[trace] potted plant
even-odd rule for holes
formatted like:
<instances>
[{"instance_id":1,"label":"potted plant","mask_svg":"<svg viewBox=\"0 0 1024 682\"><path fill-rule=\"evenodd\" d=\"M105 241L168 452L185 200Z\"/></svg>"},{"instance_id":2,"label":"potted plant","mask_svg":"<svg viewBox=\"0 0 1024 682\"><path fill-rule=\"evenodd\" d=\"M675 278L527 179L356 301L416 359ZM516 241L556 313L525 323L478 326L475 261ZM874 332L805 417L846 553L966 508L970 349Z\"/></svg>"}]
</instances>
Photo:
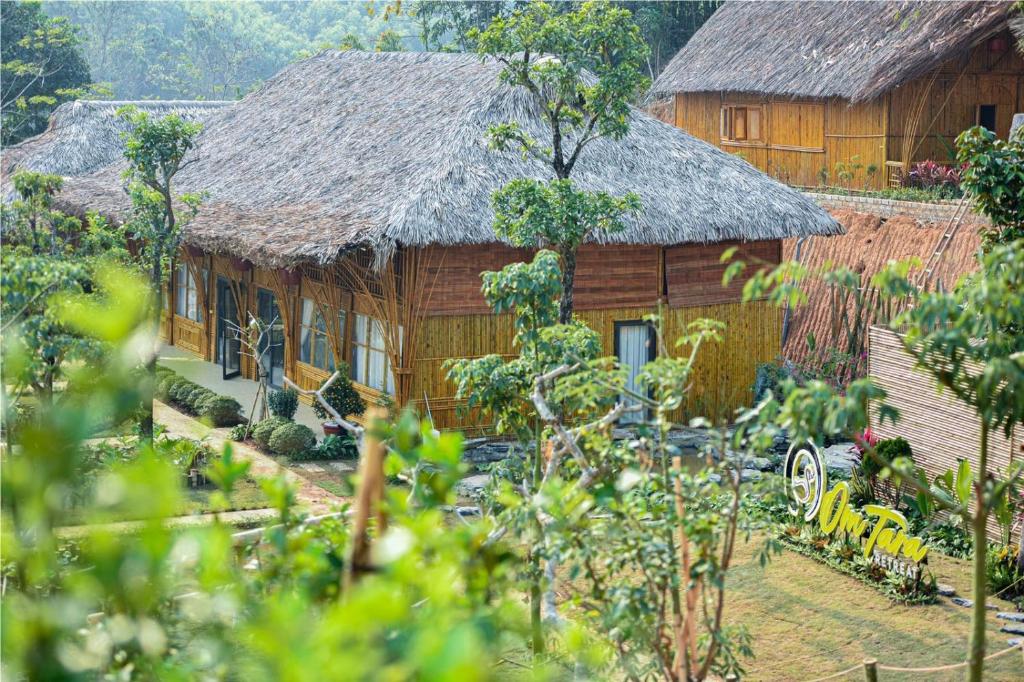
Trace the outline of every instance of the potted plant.
<instances>
[{"instance_id":1,"label":"potted plant","mask_svg":"<svg viewBox=\"0 0 1024 682\"><path fill-rule=\"evenodd\" d=\"M324 399L342 417L353 415L359 416L365 412L366 404L353 386L348 376L348 366L342 362L338 368L340 375L322 394ZM325 435L341 435L342 427L334 421L332 416L317 399L313 401L313 408L318 418L324 421L322 425Z\"/></svg>"}]
</instances>

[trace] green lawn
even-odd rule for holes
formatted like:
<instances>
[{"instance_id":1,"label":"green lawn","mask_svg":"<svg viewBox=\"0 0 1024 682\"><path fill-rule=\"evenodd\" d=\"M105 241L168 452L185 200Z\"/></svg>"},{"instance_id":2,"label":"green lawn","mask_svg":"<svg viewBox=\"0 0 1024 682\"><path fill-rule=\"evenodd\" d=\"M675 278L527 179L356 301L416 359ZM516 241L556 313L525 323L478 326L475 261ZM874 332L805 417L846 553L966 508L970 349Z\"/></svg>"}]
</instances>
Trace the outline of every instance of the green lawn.
<instances>
[{"instance_id":1,"label":"green lawn","mask_svg":"<svg viewBox=\"0 0 1024 682\"><path fill-rule=\"evenodd\" d=\"M230 511L267 508L268 504L266 497L259 484L254 478L247 476L236 483L229 502L229 509L220 511ZM199 488L185 488L186 503L183 508L182 514L194 514L211 512L210 498L216 491L215 486L210 485Z\"/></svg>"},{"instance_id":2,"label":"green lawn","mask_svg":"<svg viewBox=\"0 0 1024 682\"><path fill-rule=\"evenodd\" d=\"M728 580L727 612L731 621L745 623L753 636L756 658L749 662L747 680L809 680L846 669L871 656L883 664L904 667L928 667L961 662L966 652L970 612L941 597L937 604L922 606L897 606L876 589L806 557L786 550L763 569L758 564L750 545L740 545ZM930 565L939 582L950 584L962 594L969 590L970 570L968 562L935 554L929 557ZM1024 680L1024 665L1018 652L993 661L986 674L986 680ZM935 673L924 676L881 671L880 681L911 680L962 680L963 670L946 673ZM1004 648L1010 635L997 632L1001 624L990 610L988 631L989 653ZM837 679L864 680L863 671ZM1002 610L1012 610L1010 603L996 600Z\"/></svg>"}]
</instances>

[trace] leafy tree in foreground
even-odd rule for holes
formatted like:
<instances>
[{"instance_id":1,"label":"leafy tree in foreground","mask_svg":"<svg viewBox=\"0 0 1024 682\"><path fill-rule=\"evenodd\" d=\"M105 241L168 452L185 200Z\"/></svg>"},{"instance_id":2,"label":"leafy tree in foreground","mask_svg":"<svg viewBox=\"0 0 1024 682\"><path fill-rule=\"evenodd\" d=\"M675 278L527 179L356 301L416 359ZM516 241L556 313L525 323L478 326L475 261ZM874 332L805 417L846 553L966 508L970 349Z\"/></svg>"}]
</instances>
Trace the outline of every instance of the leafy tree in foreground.
<instances>
[{"instance_id":1,"label":"leafy tree in foreground","mask_svg":"<svg viewBox=\"0 0 1024 682\"><path fill-rule=\"evenodd\" d=\"M1019 465L999 481L989 467L988 452L990 435L1002 431L1008 438L1012 430L1024 423L1024 337L1017 330L1024 329L1024 240L992 245L982 260L981 272L952 292L928 292L917 295L912 306L893 320L893 328L906 330L900 338L905 349L916 360L916 366L930 374L939 386L975 411L981 432L974 475L963 482L974 491L970 498L948 494L948 486L928 486L927 481L916 480L918 488L928 490L942 508L959 515L974 535L972 628L969 655L971 681L981 681L985 651L985 583L987 546L986 527L990 516L1005 508L1008 494L1024 471ZM876 282L891 294L903 295L910 291L907 280L890 270L879 275ZM908 462L895 462L895 468L904 481L915 472Z\"/></svg>"},{"instance_id":2,"label":"leafy tree in foreground","mask_svg":"<svg viewBox=\"0 0 1024 682\"><path fill-rule=\"evenodd\" d=\"M125 146L124 155L129 164L125 176L132 202L132 215L126 226L142 244L143 261L149 273L150 287L154 303L152 318L157 337L163 305L163 287L167 281L170 262L176 256L182 240L182 228L197 212L201 197L195 194L177 195L174 188L174 177L196 159L196 139L202 124L187 121L173 113L157 120L134 107L128 106L119 110L119 115L131 125L130 131L123 134ZM142 432L150 438L152 434L152 399L147 399L147 417L143 420ZM147 362L151 381L155 380L156 356L154 351ZM179 215L178 202L185 208L184 216Z\"/></svg>"},{"instance_id":3,"label":"leafy tree in foreground","mask_svg":"<svg viewBox=\"0 0 1024 682\"><path fill-rule=\"evenodd\" d=\"M957 160L967 165L962 174L961 185L976 211L990 219L992 226L982 230L983 242L987 250L996 244L1004 244L1024 239L1024 129L1020 129L1007 141L999 139L990 131L981 126L976 126L961 133L957 139Z\"/></svg>"},{"instance_id":4,"label":"leafy tree in foreground","mask_svg":"<svg viewBox=\"0 0 1024 682\"><path fill-rule=\"evenodd\" d=\"M0 23L3 27L3 40L0 49L0 121L2 125L1 144L6 146L45 130L50 112L60 103L83 96L91 82L88 64L79 52L80 39L75 28L66 17L49 18L43 11L39 1L11 1L0 2Z\"/></svg>"},{"instance_id":5,"label":"leafy tree in foreground","mask_svg":"<svg viewBox=\"0 0 1024 682\"><path fill-rule=\"evenodd\" d=\"M412 483L383 497L381 524L372 530L367 554L374 569L351 583L343 582L355 534L344 514L312 524L293 505L296 494L281 477L260 482L278 517L260 538L259 547L235 547L231 528L216 519L210 526L170 529L165 520L181 508L183 476L165 453L144 443L135 454L99 473L94 493L82 501L81 516L94 525L128 516L141 519L135 533L113 532L101 525L83 526L74 539L64 538L57 528L87 451L83 443L105 425L131 415L142 396L131 346L151 331L149 290L144 280L108 270L98 278L99 298L61 297L52 301L64 324L115 349L97 362L75 367L74 389L62 405L41 409L38 422L21 430L0 471L0 507L4 562L2 655L4 679L142 678L146 679L347 680L410 679L467 680L491 678L499 657L522 641L525 619L506 578L512 556L502 542L486 542L492 527L485 519L446 523L442 508L455 502L454 485L465 472L459 435L437 434L407 415L395 425L373 424L371 433L389 444L387 471ZM220 488L221 507L248 468L226 448L205 473Z\"/></svg>"},{"instance_id":6,"label":"leafy tree in foreground","mask_svg":"<svg viewBox=\"0 0 1024 682\"><path fill-rule=\"evenodd\" d=\"M601 138L619 140L628 133L631 115L630 102L647 88L648 81L641 72L649 51L628 11L607 2L586 2L573 11L561 13L546 3L536 2L505 16L496 17L485 30L470 33L481 55L495 58L504 66L499 80L512 87L522 87L533 97L551 138L538 141L515 120L491 127L488 134L492 148L501 151L513 150L544 163L555 177L547 182L525 178L514 181L494 193L495 231L517 246L555 249L561 261L562 285L559 320L564 325L572 319L573 289L577 249L595 233L610 233L623 229L622 216L640 211L639 197L631 193L621 198L577 188L570 177L586 146Z\"/></svg>"}]
</instances>

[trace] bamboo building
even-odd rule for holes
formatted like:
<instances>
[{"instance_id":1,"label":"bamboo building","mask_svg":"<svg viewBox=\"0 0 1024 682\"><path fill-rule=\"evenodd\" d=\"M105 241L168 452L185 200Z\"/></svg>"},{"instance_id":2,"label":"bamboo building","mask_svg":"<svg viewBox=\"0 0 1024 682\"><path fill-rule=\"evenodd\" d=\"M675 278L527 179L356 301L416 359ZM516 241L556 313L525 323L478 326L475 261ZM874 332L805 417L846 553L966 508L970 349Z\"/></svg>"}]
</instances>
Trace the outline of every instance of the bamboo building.
<instances>
[{"instance_id":1,"label":"bamboo building","mask_svg":"<svg viewBox=\"0 0 1024 682\"><path fill-rule=\"evenodd\" d=\"M316 387L345 362L357 389L368 401L389 400L430 413L437 427L486 432L478 416L462 412L444 368L447 359L513 353L511 318L490 313L480 293L480 273L532 256L499 241L492 229L491 193L516 177L548 178L551 172L538 161L487 149L488 125L514 120L539 140L546 136L538 105L528 92L498 83L499 65L471 54L327 52L290 65L239 102L183 111L204 122L196 159L176 176L176 192L204 192L206 198L189 226L169 283L162 328L165 341L223 368L224 378L256 376L228 330L252 316L274 323L275 350L266 357L272 384L288 376L304 388ZM580 187L619 195L636 191L644 207L619 234L598 234L580 250L575 282L576 315L601 334L606 350L636 368L655 353L644 317L662 308L666 338L673 339L694 319L710 316L728 323L723 342L707 348L697 370L690 406L723 417L748 400L756 365L780 354L781 311L767 301L740 303L741 282L723 288L720 254L734 244L754 266L780 262L782 238L841 233L840 225L805 195L765 176L745 162L634 108L629 135L619 141L599 139L586 147L574 175ZM92 210L119 221L129 212L118 140L91 134L88 125L62 126L63 106L46 133L17 147L4 167L5 182L17 165L67 174L58 205L79 214ZM59 165L75 142L109 162L104 167ZM87 107L100 126L114 104Z\"/></svg>"},{"instance_id":2,"label":"bamboo building","mask_svg":"<svg viewBox=\"0 0 1024 682\"><path fill-rule=\"evenodd\" d=\"M696 137L742 157L774 178L796 186L840 185L863 190L896 184L914 161L955 162L954 143L960 131L981 124L1006 139L1014 113L1024 111L1024 58L1017 52L1009 24L1013 2L777 2L725 2L673 59L654 83L652 95L673 100L675 124Z\"/></svg>"}]
</instances>

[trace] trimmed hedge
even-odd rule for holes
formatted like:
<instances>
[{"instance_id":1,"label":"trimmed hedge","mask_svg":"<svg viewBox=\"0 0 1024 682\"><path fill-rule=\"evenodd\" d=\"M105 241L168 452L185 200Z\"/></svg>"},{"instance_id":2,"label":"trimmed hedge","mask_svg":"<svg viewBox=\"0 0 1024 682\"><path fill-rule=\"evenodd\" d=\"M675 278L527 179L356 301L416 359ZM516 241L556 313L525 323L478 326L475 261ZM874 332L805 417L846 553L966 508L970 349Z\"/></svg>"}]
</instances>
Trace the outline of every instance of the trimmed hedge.
<instances>
[{"instance_id":1,"label":"trimmed hedge","mask_svg":"<svg viewBox=\"0 0 1024 682\"><path fill-rule=\"evenodd\" d=\"M275 429L269 439L269 447L271 451L277 454L290 457L300 455L313 448L316 443L315 433L307 426L291 422L287 422Z\"/></svg>"},{"instance_id":2,"label":"trimmed hedge","mask_svg":"<svg viewBox=\"0 0 1024 682\"><path fill-rule=\"evenodd\" d=\"M291 423L287 420L281 417L271 417L256 424L252 430L251 435L254 441L261 447L268 450L270 439L274 431L280 426Z\"/></svg>"},{"instance_id":3,"label":"trimmed hedge","mask_svg":"<svg viewBox=\"0 0 1024 682\"><path fill-rule=\"evenodd\" d=\"M168 368L157 367L158 379L155 389L155 394L158 399L171 403L191 413L208 419L216 427L235 425L241 420L241 405L232 397L220 395L187 379L176 374Z\"/></svg>"},{"instance_id":4,"label":"trimmed hedge","mask_svg":"<svg viewBox=\"0 0 1024 682\"><path fill-rule=\"evenodd\" d=\"M298 407L298 392L293 389L288 388L281 390L276 390L269 393L268 400L268 405L272 415L282 417L290 421L293 420Z\"/></svg>"}]
</instances>

